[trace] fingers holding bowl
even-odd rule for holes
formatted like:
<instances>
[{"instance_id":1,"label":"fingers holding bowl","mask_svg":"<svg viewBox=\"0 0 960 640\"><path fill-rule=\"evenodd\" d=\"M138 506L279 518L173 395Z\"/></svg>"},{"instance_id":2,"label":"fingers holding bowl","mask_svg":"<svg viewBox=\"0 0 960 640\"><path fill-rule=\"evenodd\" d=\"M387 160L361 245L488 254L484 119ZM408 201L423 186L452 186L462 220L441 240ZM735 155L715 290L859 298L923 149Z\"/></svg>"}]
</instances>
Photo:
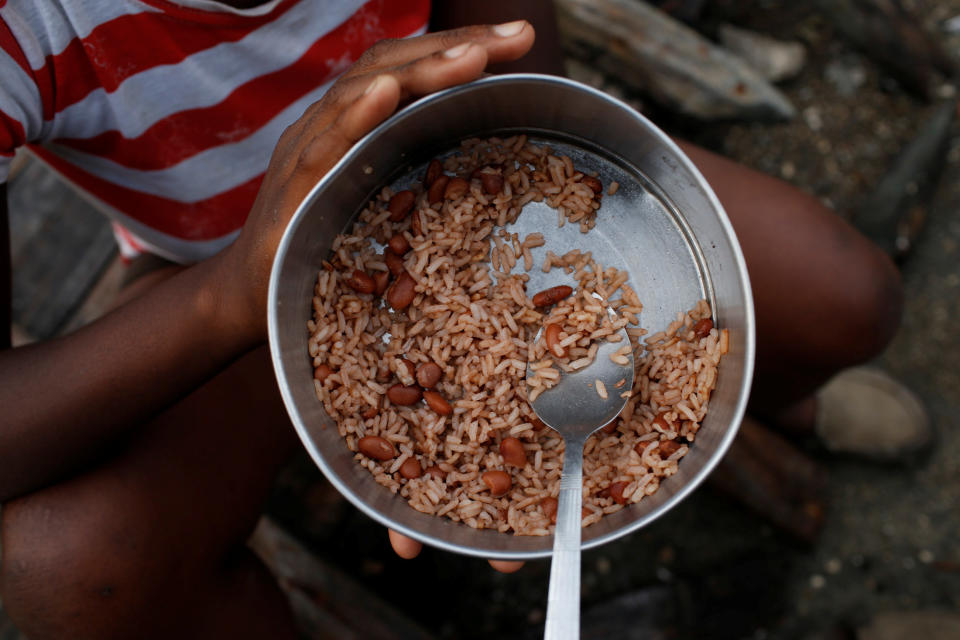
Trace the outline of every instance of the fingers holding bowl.
<instances>
[{"instance_id":1,"label":"fingers holding bowl","mask_svg":"<svg viewBox=\"0 0 960 640\"><path fill-rule=\"evenodd\" d=\"M528 52L533 44L535 34L532 26L524 20L500 25L478 25L411 38L382 40L366 51L361 57L327 93L321 101L308 109L307 116L311 119L317 119L320 126L325 126L324 117L350 103L360 95L373 77L384 74L394 75L402 85L402 100L421 96L479 78L488 64L518 59Z\"/></svg>"},{"instance_id":2,"label":"fingers holding bowl","mask_svg":"<svg viewBox=\"0 0 960 640\"><path fill-rule=\"evenodd\" d=\"M418 556L422 549L422 544L415 540L388 528L388 535L391 546L396 554L403 559L412 559ZM508 574L516 572L523 567L525 563L521 561L511 561L489 560L489 563L492 568L502 573Z\"/></svg>"},{"instance_id":3,"label":"fingers holding bowl","mask_svg":"<svg viewBox=\"0 0 960 640\"><path fill-rule=\"evenodd\" d=\"M506 574L511 574L521 569L525 563L521 561L510 561L488 560L490 566L497 571Z\"/></svg>"},{"instance_id":4,"label":"fingers holding bowl","mask_svg":"<svg viewBox=\"0 0 960 640\"><path fill-rule=\"evenodd\" d=\"M299 150L298 161L286 163L286 178L296 181L296 174L302 174L307 189L324 173L359 139L391 115L404 100L425 95L480 78L488 63L516 59L528 51L533 42L533 29L525 20L503 25L472 27L399 41L386 41L371 48L352 69L333 85L324 98L307 109L303 117L285 133L278 147L291 154ZM292 190L294 196L306 193L301 189Z\"/></svg>"},{"instance_id":5,"label":"fingers holding bowl","mask_svg":"<svg viewBox=\"0 0 960 640\"><path fill-rule=\"evenodd\" d=\"M391 546L396 554L404 559L412 559L418 556L422 548L422 544L415 540L388 528L388 534Z\"/></svg>"}]
</instances>

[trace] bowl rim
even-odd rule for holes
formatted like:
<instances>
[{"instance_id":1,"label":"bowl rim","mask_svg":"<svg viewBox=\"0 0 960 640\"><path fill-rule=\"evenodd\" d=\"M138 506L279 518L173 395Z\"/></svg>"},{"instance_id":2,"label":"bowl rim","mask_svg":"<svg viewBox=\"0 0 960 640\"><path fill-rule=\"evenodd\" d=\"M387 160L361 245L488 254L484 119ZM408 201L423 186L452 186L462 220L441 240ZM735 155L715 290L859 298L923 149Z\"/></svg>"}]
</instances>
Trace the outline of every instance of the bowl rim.
<instances>
[{"instance_id":1,"label":"bowl rim","mask_svg":"<svg viewBox=\"0 0 960 640\"><path fill-rule=\"evenodd\" d=\"M743 377L729 425L714 452L686 483L654 510L613 531L581 543L583 550L594 548L636 531L665 514L690 495L717 466L733 442L746 411L755 367L755 311L749 275L740 244L727 214L709 183L681 148L649 119L624 102L588 85L564 77L527 73L515 73L489 76L430 94L407 105L361 138L310 190L302 200L286 226L272 262L267 298L268 342L271 359L284 405L301 442L329 482L361 512L386 527L437 549L482 558L505 560L528 560L552 556L552 548L539 551L512 551L481 549L450 543L444 539L424 533L393 520L367 503L333 473L299 415L282 360L279 333L278 297L282 265L297 228L312 206L315 194L337 178L347 165L384 131L394 126L410 113L463 92L473 92L488 86L516 83L540 83L555 84L586 93L623 111L672 152L676 160L700 182L705 196L717 217L734 258L739 283L743 293L744 362Z\"/></svg>"}]
</instances>

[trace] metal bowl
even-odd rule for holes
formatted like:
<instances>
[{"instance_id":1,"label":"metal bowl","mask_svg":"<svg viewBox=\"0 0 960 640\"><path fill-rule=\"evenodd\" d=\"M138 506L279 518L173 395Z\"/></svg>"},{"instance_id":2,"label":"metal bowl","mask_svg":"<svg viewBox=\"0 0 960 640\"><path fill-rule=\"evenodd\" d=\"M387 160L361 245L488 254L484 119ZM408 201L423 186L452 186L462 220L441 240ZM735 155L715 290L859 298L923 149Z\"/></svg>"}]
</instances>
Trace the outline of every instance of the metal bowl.
<instances>
[{"instance_id":1,"label":"metal bowl","mask_svg":"<svg viewBox=\"0 0 960 640\"><path fill-rule=\"evenodd\" d=\"M702 297L710 300L718 326L729 330L730 351L723 359L707 417L676 474L664 480L655 494L583 530L583 548L595 547L643 527L671 509L696 488L724 455L740 424L748 398L754 358L754 314L747 271L735 234L716 196L692 163L664 133L627 105L585 85L557 77L522 74L490 77L432 95L407 106L360 141L312 190L294 214L277 251L269 285L269 340L273 362L285 405L305 447L332 484L358 508L382 524L438 548L481 557L514 560L549 556L553 538L520 536L475 529L446 519L419 513L374 480L369 472L357 464L315 395L306 328L317 274L334 238L385 184L402 187L421 175L428 159L454 150L464 138L523 132L571 156L579 169L596 170L606 186L615 179L621 186L615 195L604 197L596 228L584 236L572 224L556 231L556 213L542 205L527 204L516 225L526 231L547 231L548 248L559 254L574 247L593 251L604 265L627 269L644 306L641 325L657 332ZM529 290L551 285L550 275L532 269Z\"/></svg>"}]
</instances>

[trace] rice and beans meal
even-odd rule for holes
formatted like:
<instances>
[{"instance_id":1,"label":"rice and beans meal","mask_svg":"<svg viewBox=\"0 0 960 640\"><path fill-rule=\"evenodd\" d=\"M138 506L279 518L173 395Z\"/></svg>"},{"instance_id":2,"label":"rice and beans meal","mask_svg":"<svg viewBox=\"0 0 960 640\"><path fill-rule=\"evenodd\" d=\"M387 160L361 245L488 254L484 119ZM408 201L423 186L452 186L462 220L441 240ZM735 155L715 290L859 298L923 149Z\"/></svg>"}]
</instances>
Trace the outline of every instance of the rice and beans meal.
<instances>
[{"instance_id":1,"label":"rice and beans meal","mask_svg":"<svg viewBox=\"0 0 960 640\"><path fill-rule=\"evenodd\" d=\"M362 211L350 232L337 236L316 282L309 342L317 396L356 458L380 483L404 498L414 509L477 527L526 535L549 535L556 517L564 444L561 437L538 420L529 402L557 382L563 373L590 365L602 340L625 342L609 358L625 365L631 350L636 358L633 387L595 385L600 397L618 394L628 401L618 419L588 439L584 454L583 526L654 493L662 479L671 476L694 441L716 382L719 360L728 348L727 331L714 328L708 303L702 300L663 330L650 336L639 325L642 304L623 270L604 268L590 252L552 253L540 232L521 237L506 230L530 201L545 202L557 211L557 225L574 224L585 234L595 226L603 196L616 194L616 182L604 189L599 177L578 172L570 159L521 137L465 140L458 153L431 161L420 184L395 193L386 188ZM560 270L568 283L532 293L525 290L531 269ZM532 248L547 249L542 264L534 264ZM528 361L534 375L526 379Z\"/></svg>"}]
</instances>

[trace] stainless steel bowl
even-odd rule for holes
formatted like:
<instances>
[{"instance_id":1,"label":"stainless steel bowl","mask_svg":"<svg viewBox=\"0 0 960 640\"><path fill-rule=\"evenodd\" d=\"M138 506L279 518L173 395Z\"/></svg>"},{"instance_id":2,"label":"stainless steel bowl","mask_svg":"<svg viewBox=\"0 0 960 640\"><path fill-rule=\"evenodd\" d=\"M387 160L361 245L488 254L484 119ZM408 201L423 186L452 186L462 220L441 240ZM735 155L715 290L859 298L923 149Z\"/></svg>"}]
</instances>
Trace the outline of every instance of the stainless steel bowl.
<instances>
[{"instance_id":1,"label":"stainless steel bowl","mask_svg":"<svg viewBox=\"0 0 960 640\"><path fill-rule=\"evenodd\" d=\"M305 447L332 484L363 512L383 524L437 548L482 557L515 560L549 556L553 544L550 537L517 536L471 528L444 518L420 514L379 484L356 462L315 396L307 344L313 285L333 240L383 185L403 186L420 176L428 159L454 150L463 138L524 132L572 156L578 168L597 170L605 185L616 179L621 190L604 198L596 229L585 236L567 226L568 233L550 232L547 246L557 254L575 246L591 250L607 266L626 267L645 307L640 324L654 332L665 327L676 315L704 297L711 301L717 323L730 332L730 351L723 359L707 416L677 474L663 481L657 493L583 530L583 548L594 547L639 529L667 512L698 486L723 456L734 437L746 407L754 360L754 312L746 267L734 232L714 193L691 162L665 134L627 105L587 86L557 77L524 74L490 77L429 96L403 109L364 138L316 185L297 210L282 239L273 266L269 290L269 341L275 370L286 407ZM556 213L528 204L517 224L542 231L556 229ZM548 285L550 277L534 268L529 290Z\"/></svg>"}]
</instances>

